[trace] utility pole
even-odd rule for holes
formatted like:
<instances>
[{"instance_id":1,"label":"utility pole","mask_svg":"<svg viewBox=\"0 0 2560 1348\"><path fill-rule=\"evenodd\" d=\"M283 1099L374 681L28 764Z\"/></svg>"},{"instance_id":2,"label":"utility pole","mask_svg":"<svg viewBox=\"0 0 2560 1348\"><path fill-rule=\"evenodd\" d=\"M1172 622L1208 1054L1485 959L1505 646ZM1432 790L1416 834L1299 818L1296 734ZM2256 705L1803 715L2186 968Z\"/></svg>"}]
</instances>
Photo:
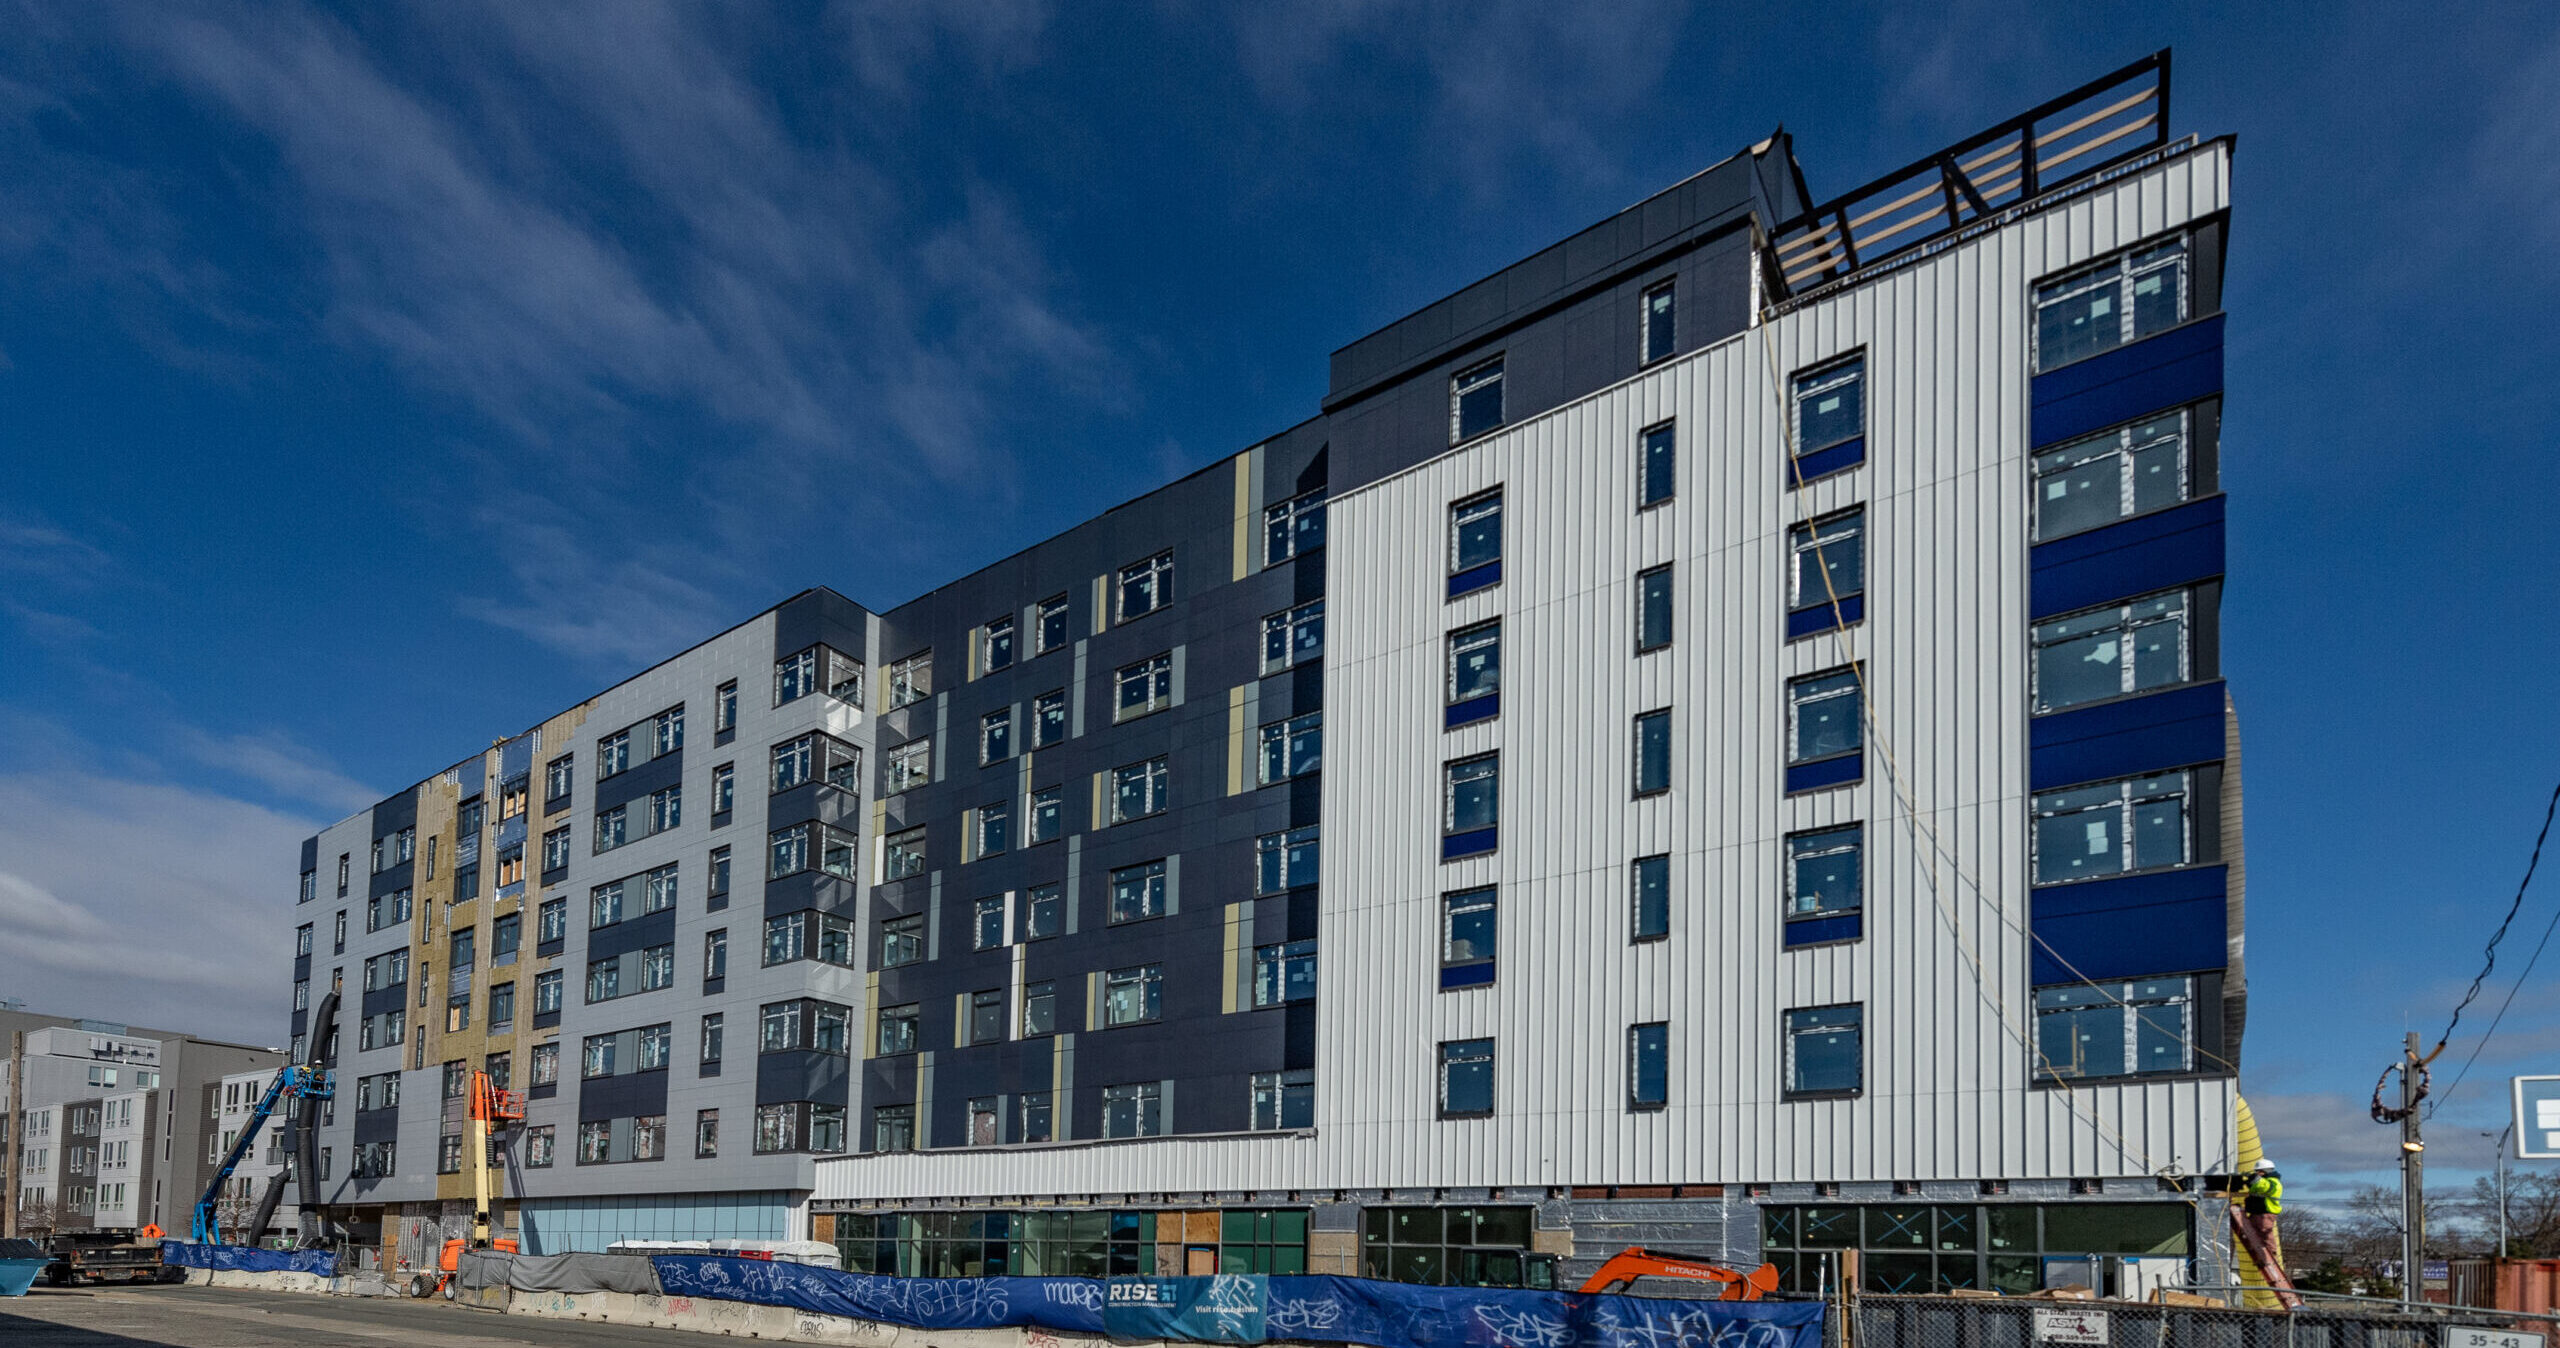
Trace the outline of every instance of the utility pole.
<instances>
[{"instance_id":1,"label":"utility pole","mask_svg":"<svg viewBox=\"0 0 2560 1348\"><path fill-rule=\"evenodd\" d=\"M2404 1306L2413 1314L2422 1300L2424 1233L2423 1145L2419 1112L2422 1063L2419 1033L2412 1031L2405 1036L2404 1061L2401 1066L2403 1245L2402 1288Z\"/></svg>"}]
</instances>

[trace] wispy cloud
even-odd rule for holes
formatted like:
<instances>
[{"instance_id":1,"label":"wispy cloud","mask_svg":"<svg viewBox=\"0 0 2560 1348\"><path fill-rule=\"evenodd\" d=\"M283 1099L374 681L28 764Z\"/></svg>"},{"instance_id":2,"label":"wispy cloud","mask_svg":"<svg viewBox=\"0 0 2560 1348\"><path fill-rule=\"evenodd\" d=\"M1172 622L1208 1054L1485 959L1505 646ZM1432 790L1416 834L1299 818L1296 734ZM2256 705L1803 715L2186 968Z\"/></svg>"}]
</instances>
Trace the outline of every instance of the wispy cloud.
<instances>
[{"instance_id":1,"label":"wispy cloud","mask_svg":"<svg viewBox=\"0 0 2560 1348\"><path fill-rule=\"evenodd\" d=\"M299 743L282 732L218 735L193 727L180 727L168 735L175 746L198 766L258 784L280 799L319 807L336 818L373 804L385 795L339 772L322 753Z\"/></svg>"}]
</instances>

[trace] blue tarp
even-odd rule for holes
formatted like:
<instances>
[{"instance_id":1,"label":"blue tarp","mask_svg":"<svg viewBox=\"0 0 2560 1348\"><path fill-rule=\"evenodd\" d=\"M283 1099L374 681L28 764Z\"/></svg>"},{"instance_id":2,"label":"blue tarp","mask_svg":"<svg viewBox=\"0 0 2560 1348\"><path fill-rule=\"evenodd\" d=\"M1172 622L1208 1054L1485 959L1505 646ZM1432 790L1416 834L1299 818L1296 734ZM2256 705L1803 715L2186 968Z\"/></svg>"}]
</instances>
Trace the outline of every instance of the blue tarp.
<instances>
[{"instance_id":1,"label":"blue tarp","mask_svg":"<svg viewBox=\"0 0 2560 1348\"><path fill-rule=\"evenodd\" d=\"M301 1272L327 1277L337 1273L338 1255L333 1251L279 1250L228 1245L207 1245L170 1241L161 1245L164 1265L246 1272Z\"/></svg>"},{"instance_id":2,"label":"blue tarp","mask_svg":"<svg viewBox=\"0 0 2560 1348\"><path fill-rule=\"evenodd\" d=\"M1808 1302L1706 1302L1552 1292L1424 1286L1341 1277L1232 1275L1190 1278L1033 1278L925 1279L852 1274L788 1263L701 1256L655 1256L654 1261L665 1294L744 1301L925 1329L1029 1326L1130 1338L1163 1338L1202 1342L1314 1341L1364 1344L1392 1348L1820 1348L1823 1306Z\"/></svg>"}]
</instances>

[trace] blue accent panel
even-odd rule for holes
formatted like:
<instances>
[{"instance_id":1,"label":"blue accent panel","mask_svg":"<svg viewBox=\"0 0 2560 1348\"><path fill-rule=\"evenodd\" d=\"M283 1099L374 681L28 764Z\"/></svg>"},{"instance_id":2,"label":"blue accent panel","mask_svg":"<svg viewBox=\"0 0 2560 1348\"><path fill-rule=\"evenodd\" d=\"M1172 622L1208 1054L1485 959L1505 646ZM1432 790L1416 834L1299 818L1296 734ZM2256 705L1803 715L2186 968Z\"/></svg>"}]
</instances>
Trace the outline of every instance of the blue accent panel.
<instances>
[{"instance_id":1,"label":"blue accent panel","mask_svg":"<svg viewBox=\"0 0 2560 1348\"><path fill-rule=\"evenodd\" d=\"M1863 913L1850 913L1831 917L1787 921L1784 926L1784 945L1789 948L1862 939Z\"/></svg>"},{"instance_id":2,"label":"blue accent panel","mask_svg":"<svg viewBox=\"0 0 2560 1348\"><path fill-rule=\"evenodd\" d=\"M1441 858L1445 861L1492 852L1497 848L1498 825L1444 836Z\"/></svg>"},{"instance_id":3,"label":"blue accent panel","mask_svg":"<svg viewBox=\"0 0 2560 1348\"><path fill-rule=\"evenodd\" d=\"M2041 716L2031 720L2031 788L2038 791L2220 760L2224 755L2224 683L2218 680Z\"/></svg>"},{"instance_id":4,"label":"blue accent panel","mask_svg":"<svg viewBox=\"0 0 2560 1348\"><path fill-rule=\"evenodd\" d=\"M530 774L535 737L531 734L521 735L502 744L499 751L499 771L502 784Z\"/></svg>"},{"instance_id":5,"label":"blue accent panel","mask_svg":"<svg viewBox=\"0 0 2560 1348\"><path fill-rule=\"evenodd\" d=\"M1440 972L1439 987L1445 990L1491 985L1495 980L1496 964L1489 960L1467 964L1443 967Z\"/></svg>"},{"instance_id":6,"label":"blue accent panel","mask_svg":"<svg viewBox=\"0 0 2560 1348\"><path fill-rule=\"evenodd\" d=\"M1790 765L1786 770L1786 792L1790 794L1836 786L1860 781L1863 777L1863 756L1861 752L1804 764Z\"/></svg>"},{"instance_id":7,"label":"blue accent panel","mask_svg":"<svg viewBox=\"0 0 2560 1348\"><path fill-rule=\"evenodd\" d=\"M1837 626L1858 623L1864 618L1864 597L1862 593L1843 597L1837 601L1838 619L1835 623L1830 602L1817 603L1811 607L1790 612L1786 621L1786 637L1791 641L1833 629Z\"/></svg>"},{"instance_id":8,"label":"blue accent panel","mask_svg":"<svg viewBox=\"0 0 2560 1348\"><path fill-rule=\"evenodd\" d=\"M2037 449L2223 392L2224 315L2215 314L2033 377L2032 386L2031 443Z\"/></svg>"},{"instance_id":9,"label":"blue accent panel","mask_svg":"<svg viewBox=\"0 0 2560 1348\"><path fill-rule=\"evenodd\" d=\"M2038 619L2221 576L2225 565L2225 497L2216 495L2033 547L2031 553L2030 615Z\"/></svg>"},{"instance_id":10,"label":"blue accent panel","mask_svg":"<svg viewBox=\"0 0 2560 1348\"><path fill-rule=\"evenodd\" d=\"M2097 980L2225 968L2227 960L2226 868L2203 866L2035 889L2031 899L2031 927L2039 942L2031 951L2031 976L2036 985L2078 981L2065 959L2083 976Z\"/></svg>"},{"instance_id":11,"label":"blue accent panel","mask_svg":"<svg viewBox=\"0 0 2560 1348\"><path fill-rule=\"evenodd\" d=\"M1800 482L1807 482L1855 467L1865 462L1865 446L1863 436L1795 457L1793 471L1785 475L1784 487L1790 491Z\"/></svg>"},{"instance_id":12,"label":"blue accent panel","mask_svg":"<svg viewBox=\"0 0 2560 1348\"><path fill-rule=\"evenodd\" d=\"M1453 599L1500 582L1502 578L1502 562L1498 559L1448 576L1446 597Z\"/></svg>"},{"instance_id":13,"label":"blue accent panel","mask_svg":"<svg viewBox=\"0 0 2560 1348\"><path fill-rule=\"evenodd\" d=\"M1444 729L1452 729L1494 718L1499 715L1499 695L1497 691L1447 705L1444 717Z\"/></svg>"},{"instance_id":14,"label":"blue accent panel","mask_svg":"<svg viewBox=\"0 0 2560 1348\"><path fill-rule=\"evenodd\" d=\"M497 887L494 898L501 902L521 899L526 891L526 882L519 881Z\"/></svg>"},{"instance_id":15,"label":"blue accent panel","mask_svg":"<svg viewBox=\"0 0 2560 1348\"><path fill-rule=\"evenodd\" d=\"M519 846L528 842L529 816L518 815L501 821L496 827L495 846L501 849L512 845Z\"/></svg>"}]
</instances>

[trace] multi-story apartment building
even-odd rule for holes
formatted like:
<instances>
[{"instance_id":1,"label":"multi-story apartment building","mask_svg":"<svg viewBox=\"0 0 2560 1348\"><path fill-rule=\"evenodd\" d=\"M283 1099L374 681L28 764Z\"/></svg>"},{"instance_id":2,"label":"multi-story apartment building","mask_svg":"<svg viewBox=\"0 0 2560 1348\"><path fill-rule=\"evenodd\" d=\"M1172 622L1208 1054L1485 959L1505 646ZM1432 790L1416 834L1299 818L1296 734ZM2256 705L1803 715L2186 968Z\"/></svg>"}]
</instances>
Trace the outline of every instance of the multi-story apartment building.
<instances>
[{"instance_id":1,"label":"multi-story apartment building","mask_svg":"<svg viewBox=\"0 0 2560 1348\"><path fill-rule=\"evenodd\" d=\"M0 1213L21 1232L134 1232L153 1225L184 1232L192 1204L209 1182L220 1155L204 1155L220 1121L204 1113L203 1100L227 1074L270 1078L282 1059L281 1052L102 1022L0 1011L0 1030L13 1049L0 1064L0 1165L8 1165L10 1182L0 1200Z\"/></svg>"},{"instance_id":2,"label":"multi-story apartment building","mask_svg":"<svg viewBox=\"0 0 2560 1348\"><path fill-rule=\"evenodd\" d=\"M2198 1177L2230 1168L2242 992L2237 739L2219 669L2221 281L2231 144L2168 138L2165 53L1831 202L1814 204L1783 134L1337 352L1320 416L906 605L873 611L813 590L321 835L304 852L301 979L350 976L340 1074L380 1102L328 1136L356 1155L332 1201L410 1206L455 1198L418 1155L458 1131L450 1103L396 1104L400 1075L502 1063L538 1097L509 1163L530 1249L664 1235L819 1235L860 1268L918 1273L1350 1270L1423 1281L1539 1282L1635 1242L1770 1260L1804 1283L1846 1247L1878 1288L2114 1281L2134 1256L2209 1275L2226 1256Z\"/></svg>"},{"instance_id":3,"label":"multi-story apartment building","mask_svg":"<svg viewBox=\"0 0 2560 1348\"><path fill-rule=\"evenodd\" d=\"M217 1201L215 1215L225 1233L236 1232L252 1220L265 1191L277 1175L292 1176L295 1163L289 1143L292 1108L290 1100L278 1104L274 1115L262 1125L251 1149L241 1156ZM208 1125L203 1150L206 1163L216 1168L255 1119L257 1107L276 1081L276 1070L231 1073L204 1085L202 1107ZM300 1210L290 1190L271 1216L266 1238L287 1244L300 1243ZM335 1098L322 1102L324 1121L335 1113Z\"/></svg>"}]
</instances>

